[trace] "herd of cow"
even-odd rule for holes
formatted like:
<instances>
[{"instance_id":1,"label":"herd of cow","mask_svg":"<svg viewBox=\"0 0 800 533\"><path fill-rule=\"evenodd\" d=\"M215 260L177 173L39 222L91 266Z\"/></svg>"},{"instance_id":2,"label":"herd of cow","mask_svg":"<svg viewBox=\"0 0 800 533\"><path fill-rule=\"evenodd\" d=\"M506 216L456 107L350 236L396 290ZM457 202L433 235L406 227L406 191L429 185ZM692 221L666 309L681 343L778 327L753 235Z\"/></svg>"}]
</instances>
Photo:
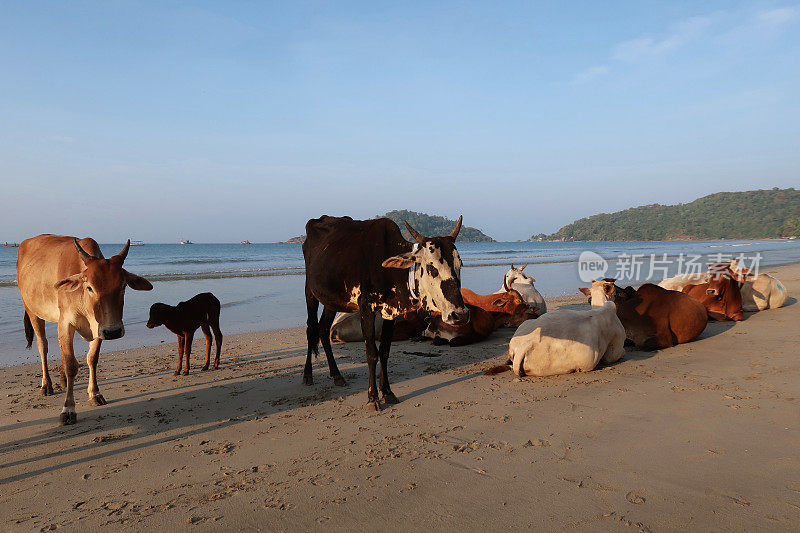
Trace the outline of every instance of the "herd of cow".
<instances>
[{"instance_id":1,"label":"herd of cow","mask_svg":"<svg viewBox=\"0 0 800 533\"><path fill-rule=\"evenodd\" d=\"M733 262L710 265L707 273L665 279L657 285L647 283L638 288L616 286L614 279L598 280L579 290L589 297L590 309L563 309L547 312L545 301L534 286L535 279L514 266L506 273L499 292L481 296L461 286L461 262L455 243L462 221L461 217L448 236L426 237L404 223L415 243L407 242L395 222L385 218L359 221L346 217L324 216L307 222L303 254L305 259L308 348L302 383L313 385L312 358L321 342L335 386L347 385L332 354L331 341L364 341L369 372L368 405L379 411L381 404L399 401L390 388L387 365L392 340L429 337L434 343L460 346L480 341L500 327L518 327L509 344L508 364L488 370L490 374L512 368L517 375L547 376L594 369L599 362L611 363L623 356L626 342L649 351L695 340L704 330L709 319L743 320L743 312L780 307L787 300L783 284L766 274L755 274ZM94 239L44 235L22 241L18 252L17 279L25 311L25 329L29 347L35 335L42 363L42 394L53 394L47 363L47 340L44 333L44 321L57 323L61 357L61 382L67 392L60 422L72 425L76 420L73 386L78 367L71 343L76 332L90 343L87 355L89 402L98 406L106 403L97 386L96 371L101 341L125 335L122 319L125 288L152 290L150 282L122 268L131 241L115 256L105 259ZM219 301L207 292L174 307L158 303L152 305L148 327L165 325L179 336L178 373L185 355L187 374L192 337L198 326L206 336L206 370L209 366L213 329L217 348L214 368L218 367L222 337L219 327Z\"/></svg>"}]
</instances>

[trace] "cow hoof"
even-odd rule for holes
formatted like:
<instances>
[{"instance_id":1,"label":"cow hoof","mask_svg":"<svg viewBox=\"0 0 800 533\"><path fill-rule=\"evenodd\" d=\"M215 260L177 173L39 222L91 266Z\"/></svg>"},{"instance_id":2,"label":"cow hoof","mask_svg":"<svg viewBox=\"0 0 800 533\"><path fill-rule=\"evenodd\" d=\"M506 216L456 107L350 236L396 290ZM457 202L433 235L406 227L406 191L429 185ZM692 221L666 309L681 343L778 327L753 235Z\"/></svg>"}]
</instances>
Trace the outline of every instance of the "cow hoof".
<instances>
[{"instance_id":1,"label":"cow hoof","mask_svg":"<svg viewBox=\"0 0 800 533\"><path fill-rule=\"evenodd\" d=\"M381 410L380 402L376 399L372 400L369 400L366 405L366 409L370 411L373 411L380 412Z\"/></svg>"},{"instance_id":2,"label":"cow hoof","mask_svg":"<svg viewBox=\"0 0 800 533\"><path fill-rule=\"evenodd\" d=\"M399 403L399 401L397 397L392 392L388 392L383 395L383 402L387 404L395 404Z\"/></svg>"},{"instance_id":3,"label":"cow hoof","mask_svg":"<svg viewBox=\"0 0 800 533\"><path fill-rule=\"evenodd\" d=\"M202 367L201 366L201 371L208 371L209 367L210 366L206 365Z\"/></svg>"},{"instance_id":4,"label":"cow hoof","mask_svg":"<svg viewBox=\"0 0 800 533\"><path fill-rule=\"evenodd\" d=\"M52 384L49 383L45 385L42 385L41 390L41 394L44 396L49 396L54 394Z\"/></svg>"},{"instance_id":5,"label":"cow hoof","mask_svg":"<svg viewBox=\"0 0 800 533\"><path fill-rule=\"evenodd\" d=\"M334 385L337 386L342 387L346 387L347 383L345 379L341 376L336 376L338 377L334 377Z\"/></svg>"},{"instance_id":6,"label":"cow hoof","mask_svg":"<svg viewBox=\"0 0 800 533\"><path fill-rule=\"evenodd\" d=\"M94 406L102 406L107 404L107 402L101 394L96 395L89 398L89 403Z\"/></svg>"},{"instance_id":7,"label":"cow hoof","mask_svg":"<svg viewBox=\"0 0 800 533\"><path fill-rule=\"evenodd\" d=\"M183 374L184 376L188 376L189 375L189 371L188 369L184 371Z\"/></svg>"},{"instance_id":8,"label":"cow hoof","mask_svg":"<svg viewBox=\"0 0 800 533\"><path fill-rule=\"evenodd\" d=\"M76 423L77 419L76 412L62 412L60 416L60 424L64 426L68 425L72 425Z\"/></svg>"},{"instance_id":9,"label":"cow hoof","mask_svg":"<svg viewBox=\"0 0 800 533\"><path fill-rule=\"evenodd\" d=\"M181 372L180 370L176 370L174 373L174 376L178 376L182 373Z\"/></svg>"},{"instance_id":10,"label":"cow hoof","mask_svg":"<svg viewBox=\"0 0 800 533\"><path fill-rule=\"evenodd\" d=\"M313 376L309 375L304 375L302 381L303 385L307 385L308 386L313 385Z\"/></svg>"}]
</instances>

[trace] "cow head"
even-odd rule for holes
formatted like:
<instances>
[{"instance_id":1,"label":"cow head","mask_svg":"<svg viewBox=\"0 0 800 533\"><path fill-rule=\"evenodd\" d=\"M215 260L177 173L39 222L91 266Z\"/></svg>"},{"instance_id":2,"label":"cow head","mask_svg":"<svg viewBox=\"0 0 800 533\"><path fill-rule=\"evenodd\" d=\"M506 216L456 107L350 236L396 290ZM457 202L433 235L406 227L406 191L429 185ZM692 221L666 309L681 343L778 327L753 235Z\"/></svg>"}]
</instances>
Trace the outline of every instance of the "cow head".
<instances>
[{"instance_id":1,"label":"cow head","mask_svg":"<svg viewBox=\"0 0 800 533\"><path fill-rule=\"evenodd\" d=\"M61 280L54 285L56 289L68 291L82 291L82 310L90 325L94 338L106 340L121 338L124 334L124 327L122 322L125 289L127 285L136 290L149 290L153 288L149 281L126 271L122 267L130 246L129 239L120 253L108 259L87 253L75 238L74 245L84 265L81 272Z\"/></svg>"},{"instance_id":2,"label":"cow head","mask_svg":"<svg viewBox=\"0 0 800 533\"><path fill-rule=\"evenodd\" d=\"M412 228L409 223L405 222L406 228L419 245L417 250L388 258L381 264L385 267L406 269L417 263L414 276L418 295L424 309L431 312L440 312L444 322L450 325L462 325L469 320L469 312L465 306L461 295L460 271L462 264L454 243L462 225L462 217L460 217L450 235L442 237L425 237Z\"/></svg>"},{"instance_id":3,"label":"cow head","mask_svg":"<svg viewBox=\"0 0 800 533\"><path fill-rule=\"evenodd\" d=\"M615 301L617 294L617 288L615 284L616 278L603 278L605 279L592 281L592 288L579 287L580 292L589 297L589 303L594 307L602 307L606 301Z\"/></svg>"},{"instance_id":4,"label":"cow head","mask_svg":"<svg viewBox=\"0 0 800 533\"><path fill-rule=\"evenodd\" d=\"M718 320L729 320L740 321L744 319L742 304L741 287L743 274L732 272L729 267L712 272L711 267L708 272L712 273L708 282L695 285L688 285L683 288L683 292L703 303L711 317Z\"/></svg>"},{"instance_id":5,"label":"cow head","mask_svg":"<svg viewBox=\"0 0 800 533\"><path fill-rule=\"evenodd\" d=\"M524 322L528 320L537 318L539 309L526 303L517 291L512 289L501 295L491 303L495 308L509 317L503 322L510 327L518 327Z\"/></svg>"},{"instance_id":6,"label":"cow head","mask_svg":"<svg viewBox=\"0 0 800 533\"><path fill-rule=\"evenodd\" d=\"M163 325L170 310L171 306L161 303L153 303L150 308L148 321L145 326L150 329Z\"/></svg>"},{"instance_id":7,"label":"cow head","mask_svg":"<svg viewBox=\"0 0 800 533\"><path fill-rule=\"evenodd\" d=\"M533 288L533 282L536 282L535 278L524 273L523 270L528 264L523 265L523 266L516 269L512 263L510 268L507 272L504 278L503 288L507 291L512 289L514 283L529 285Z\"/></svg>"}]
</instances>

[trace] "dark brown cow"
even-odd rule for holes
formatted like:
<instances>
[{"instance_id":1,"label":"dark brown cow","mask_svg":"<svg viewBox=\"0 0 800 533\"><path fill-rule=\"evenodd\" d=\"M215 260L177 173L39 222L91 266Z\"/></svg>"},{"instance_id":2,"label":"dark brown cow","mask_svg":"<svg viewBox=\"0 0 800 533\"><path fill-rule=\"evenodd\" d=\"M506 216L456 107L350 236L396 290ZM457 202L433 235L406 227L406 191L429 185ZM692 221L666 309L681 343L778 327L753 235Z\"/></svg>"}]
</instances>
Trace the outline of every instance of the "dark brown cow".
<instances>
[{"instance_id":1,"label":"dark brown cow","mask_svg":"<svg viewBox=\"0 0 800 533\"><path fill-rule=\"evenodd\" d=\"M379 411L378 388L376 384L376 365L379 358L381 363L380 388L385 403L398 402L389 385L387 363L394 330L394 319L410 310L419 309L441 313L446 323L459 324L468 321L468 312L463 303L460 291L460 275L461 261L455 246L455 241L461 226L461 217L450 235L443 237L423 237L406 222L406 227L418 244L413 245L404 239L397 225L388 218L359 221L346 217L324 217L310 220L306 226L307 238L303 245L306 273L305 291L308 315L307 327L308 351L303 374L303 384L313 384L311 354L317 352L320 339L326 354L331 377L336 385L347 385L337 367L330 344L330 328L336 312L360 312L369 370L368 405ZM375 313L380 313L384 317L379 350L375 343ZM316 317L320 301L324 306L321 318Z\"/></svg>"},{"instance_id":2,"label":"dark brown cow","mask_svg":"<svg viewBox=\"0 0 800 533\"><path fill-rule=\"evenodd\" d=\"M537 317L537 308L527 305L518 292L512 289L503 294L479 295L468 289L462 288L461 292L465 303L470 311L470 319L465 325L449 325L443 322L440 317L433 317L428 327L424 333L426 337L433 338L435 343L447 343L451 346L461 346L478 342L487 338L493 331L505 325L516 327L526 321Z\"/></svg>"},{"instance_id":3,"label":"dark brown cow","mask_svg":"<svg viewBox=\"0 0 800 533\"><path fill-rule=\"evenodd\" d=\"M201 370L205 371L209 369L212 342L216 336L216 355L213 369L219 369L220 354L223 337L219 325L220 310L221 306L219 300L211 293L201 293L184 302L179 302L176 307L161 303L155 303L150 307L149 319L146 325L150 329L163 325L178 336L178 363L174 375L181 374L182 362L185 355L185 366L184 375L189 375L191 347L195 331L200 327L206 339L206 360Z\"/></svg>"},{"instance_id":4,"label":"dark brown cow","mask_svg":"<svg viewBox=\"0 0 800 533\"><path fill-rule=\"evenodd\" d=\"M682 292L699 302L707 309L708 316L716 320L728 320L739 321L744 320L741 289L744 274L736 273L731 270L729 264L726 263L715 269L713 264L709 269L709 279L703 283L688 285L683 288Z\"/></svg>"},{"instance_id":5,"label":"dark brown cow","mask_svg":"<svg viewBox=\"0 0 800 533\"><path fill-rule=\"evenodd\" d=\"M68 236L46 234L24 240L19 246L17 264L17 281L25 310L24 323L28 348L36 335L42 366L41 394L52 395L53 389L47 366L48 343L45 333L45 321L58 323L58 341L61 354L61 383L66 389L65 402L60 419L62 424L73 424L77 420L73 389L78 363L74 356L73 337L76 332L90 343L86 358L89 371L87 391L90 403L98 406L107 404L97 385L96 374L102 340L116 339L124 336L123 313L125 286L138 290L151 290L152 286L147 280L126 271L123 267L130 245L129 239L119 254L108 259L104 258L96 241L90 238L78 239Z\"/></svg>"},{"instance_id":6,"label":"dark brown cow","mask_svg":"<svg viewBox=\"0 0 800 533\"><path fill-rule=\"evenodd\" d=\"M626 331L626 335L636 346L646 350L651 350L670 347L696 339L706 327L708 318L704 307L700 303L680 292L668 290L649 283L642 285L638 290L627 286L624 290L614 284L614 279L608 278L600 281L593 281L591 288L581 288L580 291L590 297L590 301L593 306L598 306L609 300L614 301L617 307L617 315Z\"/></svg>"}]
</instances>

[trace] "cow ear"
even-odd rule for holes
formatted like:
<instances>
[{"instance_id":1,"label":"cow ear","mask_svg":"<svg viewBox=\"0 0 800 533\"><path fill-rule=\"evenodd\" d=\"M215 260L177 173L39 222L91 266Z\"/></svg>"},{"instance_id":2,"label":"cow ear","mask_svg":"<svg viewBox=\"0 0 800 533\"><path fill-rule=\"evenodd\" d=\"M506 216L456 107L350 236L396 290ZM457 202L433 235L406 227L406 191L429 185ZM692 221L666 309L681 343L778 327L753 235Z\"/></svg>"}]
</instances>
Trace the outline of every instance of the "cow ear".
<instances>
[{"instance_id":1,"label":"cow ear","mask_svg":"<svg viewBox=\"0 0 800 533\"><path fill-rule=\"evenodd\" d=\"M505 305L508 301L504 298L501 297L494 300L491 305L494 306L499 307Z\"/></svg>"},{"instance_id":2,"label":"cow ear","mask_svg":"<svg viewBox=\"0 0 800 533\"><path fill-rule=\"evenodd\" d=\"M587 296L590 296L591 290L590 288L582 287L578 290L582 293Z\"/></svg>"},{"instance_id":3,"label":"cow ear","mask_svg":"<svg viewBox=\"0 0 800 533\"><path fill-rule=\"evenodd\" d=\"M382 267L393 268L399 268L401 269L408 268L413 265L416 261L416 255L412 252L406 253L388 258L382 262Z\"/></svg>"},{"instance_id":4,"label":"cow ear","mask_svg":"<svg viewBox=\"0 0 800 533\"><path fill-rule=\"evenodd\" d=\"M152 284L146 279L131 273L123 269L126 284L135 290L142 291L148 291L153 289Z\"/></svg>"},{"instance_id":5,"label":"cow ear","mask_svg":"<svg viewBox=\"0 0 800 533\"><path fill-rule=\"evenodd\" d=\"M62 288L68 291L74 291L81 287L85 279L83 273L79 273L63 279L57 282L53 287L58 290Z\"/></svg>"},{"instance_id":6,"label":"cow ear","mask_svg":"<svg viewBox=\"0 0 800 533\"><path fill-rule=\"evenodd\" d=\"M718 293L717 289L706 289L706 294L709 295L717 295Z\"/></svg>"}]
</instances>

